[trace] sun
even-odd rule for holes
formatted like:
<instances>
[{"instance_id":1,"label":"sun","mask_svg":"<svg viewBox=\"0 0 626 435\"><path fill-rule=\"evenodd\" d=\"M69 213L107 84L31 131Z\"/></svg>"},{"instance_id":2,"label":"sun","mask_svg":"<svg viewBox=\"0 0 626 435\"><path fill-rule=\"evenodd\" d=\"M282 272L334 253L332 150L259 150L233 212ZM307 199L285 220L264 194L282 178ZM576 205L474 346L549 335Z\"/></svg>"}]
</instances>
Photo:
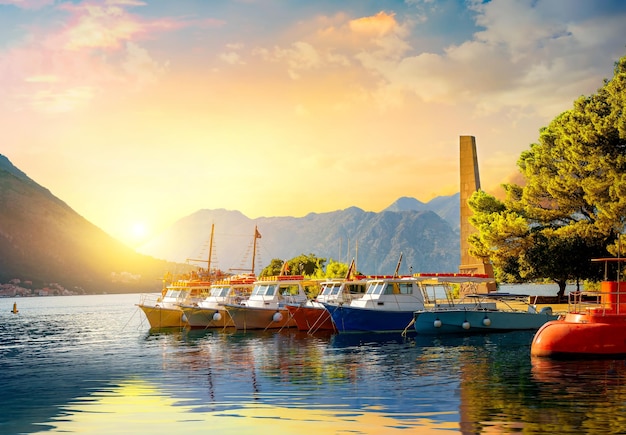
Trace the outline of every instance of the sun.
<instances>
[{"instance_id":1,"label":"sun","mask_svg":"<svg viewBox=\"0 0 626 435\"><path fill-rule=\"evenodd\" d=\"M132 226L130 232L132 237L135 241L139 241L146 237L147 233L148 233L146 225L142 222L135 222Z\"/></svg>"}]
</instances>

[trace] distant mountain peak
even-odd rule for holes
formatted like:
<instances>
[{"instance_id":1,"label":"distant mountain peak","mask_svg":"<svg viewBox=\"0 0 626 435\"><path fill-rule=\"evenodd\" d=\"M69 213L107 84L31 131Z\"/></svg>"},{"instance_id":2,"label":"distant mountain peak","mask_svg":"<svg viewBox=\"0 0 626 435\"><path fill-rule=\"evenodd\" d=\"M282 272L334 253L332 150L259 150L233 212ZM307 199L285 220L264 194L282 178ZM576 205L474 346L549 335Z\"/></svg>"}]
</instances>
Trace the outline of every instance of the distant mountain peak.
<instances>
[{"instance_id":1,"label":"distant mountain peak","mask_svg":"<svg viewBox=\"0 0 626 435\"><path fill-rule=\"evenodd\" d=\"M401 197L385 209L382 211L396 211L394 212L403 211L422 211L426 209L425 204L417 199L410 197Z\"/></svg>"}]
</instances>

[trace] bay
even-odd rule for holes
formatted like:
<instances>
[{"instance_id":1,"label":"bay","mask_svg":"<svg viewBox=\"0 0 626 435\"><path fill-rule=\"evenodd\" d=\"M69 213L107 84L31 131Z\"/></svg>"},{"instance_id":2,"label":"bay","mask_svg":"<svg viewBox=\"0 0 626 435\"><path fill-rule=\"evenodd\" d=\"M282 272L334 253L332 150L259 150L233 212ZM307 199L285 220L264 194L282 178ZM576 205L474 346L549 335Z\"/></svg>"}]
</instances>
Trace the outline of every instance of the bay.
<instances>
[{"instance_id":1,"label":"bay","mask_svg":"<svg viewBox=\"0 0 626 435\"><path fill-rule=\"evenodd\" d=\"M626 367L624 359L556 361L530 358L531 332L441 338L394 334L309 334L293 331L178 330L152 331L136 305L139 295L78 296L0 299L0 433L195 434L217 431L227 434L279 433L284 434L328 433L344 434L445 433L622 433L626 423ZM11 314L13 302L17 302L19 314Z\"/></svg>"}]
</instances>

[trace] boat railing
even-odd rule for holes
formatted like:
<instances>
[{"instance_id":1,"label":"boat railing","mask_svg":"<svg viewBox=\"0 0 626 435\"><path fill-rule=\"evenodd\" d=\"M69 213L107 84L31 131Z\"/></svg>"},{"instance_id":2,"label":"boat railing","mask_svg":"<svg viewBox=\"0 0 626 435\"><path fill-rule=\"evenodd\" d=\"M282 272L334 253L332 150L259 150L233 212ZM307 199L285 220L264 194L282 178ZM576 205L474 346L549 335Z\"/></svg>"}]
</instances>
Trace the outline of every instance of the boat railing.
<instances>
[{"instance_id":1,"label":"boat railing","mask_svg":"<svg viewBox=\"0 0 626 435\"><path fill-rule=\"evenodd\" d=\"M140 298L139 305L148 306L155 306L159 305L162 301L162 295L160 294L149 293L145 293L140 295Z\"/></svg>"},{"instance_id":2,"label":"boat railing","mask_svg":"<svg viewBox=\"0 0 626 435\"><path fill-rule=\"evenodd\" d=\"M568 312L573 313L582 313L592 311L599 314L616 313L626 313L626 293L622 292L578 291L573 291L568 294ZM619 303L620 297L623 299L624 303Z\"/></svg>"}]
</instances>

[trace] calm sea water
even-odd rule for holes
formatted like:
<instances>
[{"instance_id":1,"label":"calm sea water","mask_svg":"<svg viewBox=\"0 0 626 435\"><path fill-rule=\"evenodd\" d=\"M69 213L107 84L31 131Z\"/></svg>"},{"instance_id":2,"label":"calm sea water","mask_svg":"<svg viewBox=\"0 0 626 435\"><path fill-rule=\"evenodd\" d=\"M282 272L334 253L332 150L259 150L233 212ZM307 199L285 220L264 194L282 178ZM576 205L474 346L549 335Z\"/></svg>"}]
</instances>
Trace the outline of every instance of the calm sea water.
<instances>
[{"instance_id":1,"label":"calm sea water","mask_svg":"<svg viewBox=\"0 0 626 435\"><path fill-rule=\"evenodd\" d=\"M221 433L226 434L275 434L516 433L624 433L626 426L626 369L625 360L569 361L534 360L528 355L533 333L514 333L441 339L394 335L309 335L292 331L273 332L199 331L175 330L153 332L135 305L140 295L105 295L94 296L0 299L0 433L179 434ZM15 300L18 304L19 314L9 313Z\"/></svg>"}]
</instances>

